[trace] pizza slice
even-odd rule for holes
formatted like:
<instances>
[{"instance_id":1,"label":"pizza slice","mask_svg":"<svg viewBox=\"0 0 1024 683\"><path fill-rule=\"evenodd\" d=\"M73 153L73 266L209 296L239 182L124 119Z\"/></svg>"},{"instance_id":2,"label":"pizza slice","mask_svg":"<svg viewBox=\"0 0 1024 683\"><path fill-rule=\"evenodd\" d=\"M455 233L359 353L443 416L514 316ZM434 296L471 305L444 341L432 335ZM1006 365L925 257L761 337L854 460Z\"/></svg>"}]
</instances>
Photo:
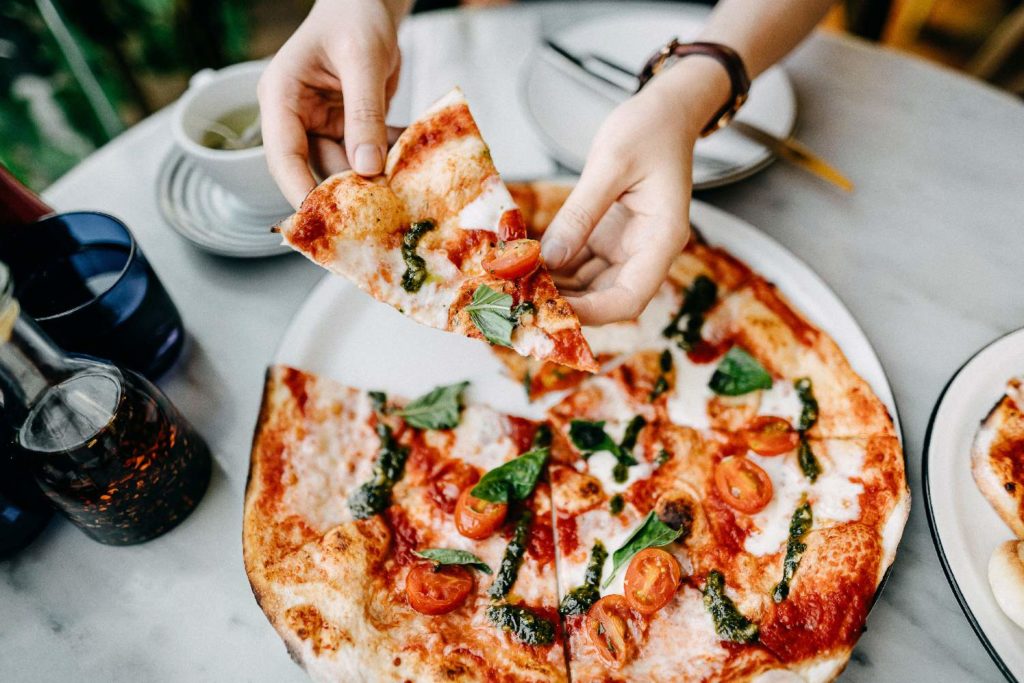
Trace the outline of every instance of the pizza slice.
<instances>
[{"instance_id":1,"label":"pizza slice","mask_svg":"<svg viewBox=\"0 0 1024 683\"><path fill-rule=\"evenodd\" d=\"M1024 538L1024 380L1014 377L1008 383L1005 393L979 427L972 448L972 473L979 489L1002 519L1018 538Z\"/></svg>"},{"instance_id":2,"label":"pizza slice","mask_svg":"<svg viewBox=\"0 0 1024 683\"><path fill-rule=\"evenodd\" d=\"M420 323L513 349L520 354L590 372L598 368L571 306L559 293L541 260L539 242L528 238L522 215L500 177L461 92L456 89L440 100L404 131L388 154L383 176L367 179L349 171L330 176L309 194L298 211L278 227L286 243L323 267L349 279L372 296L391 305Z\"/></svg>"},{"instance_id":3,"label":"pizza slice","mask_svg":"<svg viewBox=\"0 0 1024 683\"><path fill-rule=\"evenodd\" d=\"M810 680L830 680L844 667L885 570L890 566L909 507L900 446L894 437L812 440L818 469L813 480L805 475L799 440L782 441L759 433L727 432L676 425L668 417L666 394L652 394L662 377L657 351L636 353L607 374L591 378L549 412L555 434L550 477L556 514L560 600L573 680L750 680L770 670L786 669L807 675ZM678 378L668 375L669 393Z\"/></svg>"},{"instance_id":4,"label":"pizza slice","mask_svg":"<svg viewBox=\"0 0 1024 683\"><path fill-rule=\"evenodd\" d=\"M562 631L558 619L550 493L544 475L548 451L535 423L461 403L462 384L439 388L412 402L345 387L289 367L271 368L255 439L245 504L243 546L246 568L257 600L297 661L317 680L565 681L566 675Z\"/></svg>"}]
</instances>

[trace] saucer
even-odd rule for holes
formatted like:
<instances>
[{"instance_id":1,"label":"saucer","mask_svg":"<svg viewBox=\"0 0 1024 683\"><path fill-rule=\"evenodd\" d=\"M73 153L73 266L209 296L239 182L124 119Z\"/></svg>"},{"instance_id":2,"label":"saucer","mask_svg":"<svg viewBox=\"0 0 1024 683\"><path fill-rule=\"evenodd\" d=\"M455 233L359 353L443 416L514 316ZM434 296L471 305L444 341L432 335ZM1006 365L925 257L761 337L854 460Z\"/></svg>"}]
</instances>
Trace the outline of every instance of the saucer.
<instances>
[{"instance_id":1,"label":"saucer","mask_svg":"<svg viewBox=\"0 0 1024 683\"><path fill-rule=\"evenodd\" d=\"M561 165L578 173L582 170L593 137L608 114L631 94L586 75L544 46L536 46L521 72L520 84L523 103L536 132L552 157ZM696 39L710 11L704 6L681 3L666 7L617 9L588 21L575 23L550 35L551 40L578 57L595 54L619 64L637 74L653 52L674 37L684 41ZM726 128L696 142L692 185L698 190L721 186L748 177L769 165L775 158L766 148L733 130ZM772 66L753 82L748 99L735 118L755 125L780 138L787 138L795 127L797 111L796 100L790 80L782 67Z\"/></svg>"},{"instance_id":2,"label":"saucer","mask_svg":"<svg viewBox=\"0 0 1024 683\"><path fill-rule=\"evenodd\" d=\"M268 257L291 252L290 248L282 244L281 237L269 230L291 212L286 209L281 213L268 214L252 210L208 177L199 166L177 149L173 149L162 162L157 181L157 200L162 216L179 235L203 250L222 256L246 258Z\"/></svg>"}]
</instances>

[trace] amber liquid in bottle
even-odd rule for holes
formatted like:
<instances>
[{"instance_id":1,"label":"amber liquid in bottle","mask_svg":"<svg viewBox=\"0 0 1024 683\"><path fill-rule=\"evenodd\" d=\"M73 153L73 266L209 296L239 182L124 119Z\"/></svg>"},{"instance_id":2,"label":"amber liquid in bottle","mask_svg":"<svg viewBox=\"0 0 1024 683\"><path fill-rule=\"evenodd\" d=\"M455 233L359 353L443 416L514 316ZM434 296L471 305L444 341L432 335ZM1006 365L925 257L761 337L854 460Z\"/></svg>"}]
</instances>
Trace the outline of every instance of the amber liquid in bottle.
<instances>
[{"instance_id":1,"label":"amber liquid in bottle","mask_svg":"<svg viewBox=\"0 0 1024 683\"><path fill-rule=\"evenodd\" d=\"M21 431L23 444L28 450L41 489L67 517L95 540L116 545L139 543L161 535L179 523L195 508L206 490L211 472L211 460L205 444L169 401L142 377L125 371L118 376L105 373L87 374L51 389L54 398L44 397ZM79 413L70 414L77 409L71 392L90 397L91 406ZM109 420L96 430L93 415L109 414ZM54 433L55 419L62 433Z\"/></svg>"},{"instance_id":2,"label":"amber liquid in bottle","mask_svg":"<svg viewBox=\"0 0 1024 683\"><path fill-rule=\"evenodd\" d=\"M13 425L22 463L56 507L95 540L120 546L150 540L175 526L195 508L206 489L211 473L211 458L205 443L164 394L140 375L97 359L67 355L27 316L20 311L6 267L0 264L0 390L5 414Z\"/></svg>"}]
</instances>

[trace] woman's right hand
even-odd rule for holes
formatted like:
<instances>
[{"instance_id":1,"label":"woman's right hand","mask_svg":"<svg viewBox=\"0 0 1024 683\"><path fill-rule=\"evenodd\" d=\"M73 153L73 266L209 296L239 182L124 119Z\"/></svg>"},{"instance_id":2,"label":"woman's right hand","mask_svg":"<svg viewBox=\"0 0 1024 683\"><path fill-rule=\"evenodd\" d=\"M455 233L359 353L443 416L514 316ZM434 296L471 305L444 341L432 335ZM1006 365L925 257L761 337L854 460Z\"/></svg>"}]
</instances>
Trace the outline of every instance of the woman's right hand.
<instances>
[{"instance_id":1,"label":"woman's right hand","mask_svg":"<svg viewBox=\"0 0 1024 683\"><path fill-rule=\"evenodd\" d=\"M316 183L310 169L310 160L329 174L350 167L362 176L382 173L388 141L384 114L398 83L400 56L397 41L397 25L407 9L408 0L319 0L299 27L270 62L260 80L258 90L264 142L269 168L286 199L297 208Z\"/></svg>"}]
</instances>

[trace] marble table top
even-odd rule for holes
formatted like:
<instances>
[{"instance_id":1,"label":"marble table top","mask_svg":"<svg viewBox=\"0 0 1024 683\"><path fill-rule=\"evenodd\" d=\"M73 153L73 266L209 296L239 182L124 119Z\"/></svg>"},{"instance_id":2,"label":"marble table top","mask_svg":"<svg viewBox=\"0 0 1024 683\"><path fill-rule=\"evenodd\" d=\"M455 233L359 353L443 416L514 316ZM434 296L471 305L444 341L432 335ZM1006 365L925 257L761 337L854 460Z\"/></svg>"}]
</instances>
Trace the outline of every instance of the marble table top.
<instances>
[{"instance_id":1,"label":"marble table top","mask_svg":"<svg viewBox=\"0 0 1024 683\"><path fill-rule=\"evenodd\" d=\"M799 101L798 136L854 179L858 190L847 196L780 162L744 182L698 196L756 225L805 260L831 285L862 325L888 372L903 422L914 505L888 586L875 606L843 680L999 681L1001 677L959 609L938 562L923 511L920 460L927 420L940 390L959 365L982 344L1024 322L1020 255L1024 249L1024 108L1020 102L950 71L850 39L816 34L786 61ZM167 112L149 118L94 154L44 193L59 210L94 209L116 214L131 227L182 313L192 341L186 360L160 384L209 441L218 462L210 489L197 511L175 531L142 546L119 548L98 545L60 518L28 550L0 566L0 681L304 681L251 595L241 559L241 517L251 438L265 369L293 312L322 274L298 255L247 261L210 256L180 239L160 218L154 192L158 168L171 146ZM555 172L517 105L517 71L538 35L588 15L617 10L613 4L564 3L421 15L403 26L404 75L391 117L400 123L456 82L465 89L499 167L509 178L539 177Z\"/></svg>"}]
</instances>

